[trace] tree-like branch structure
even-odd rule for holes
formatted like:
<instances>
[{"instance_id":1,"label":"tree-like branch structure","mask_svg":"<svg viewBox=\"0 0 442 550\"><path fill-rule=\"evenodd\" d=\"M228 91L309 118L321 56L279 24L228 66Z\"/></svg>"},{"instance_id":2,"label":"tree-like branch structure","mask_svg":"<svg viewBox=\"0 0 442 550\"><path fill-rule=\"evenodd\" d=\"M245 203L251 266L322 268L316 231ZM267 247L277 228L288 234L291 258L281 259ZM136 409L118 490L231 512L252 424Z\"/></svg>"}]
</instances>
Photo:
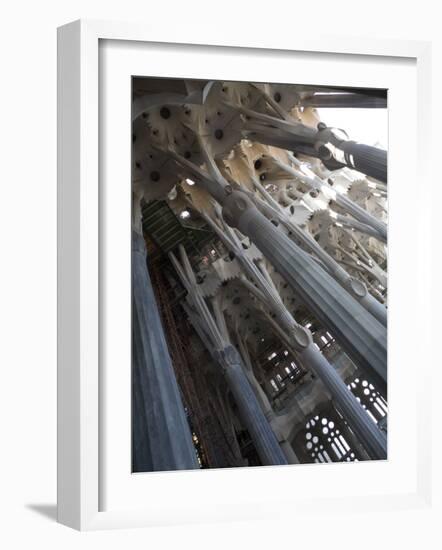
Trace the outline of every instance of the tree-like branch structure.
<instances>
[{"instance_id":1,"label":"tree-like branch structure","mask_svg":"<svg viewBox=\"0 0 442 550\"><path fill-rule=\"evenodd\" d=\"M205 377L218 402L224 385L223 409L218 418L225 437L245 430L262 464L284 464L297 462L386 458L387 318L387 153L374 145L353 142L345 132L324 125L318 110L336 108L386 109L385 94L298 85L177 81L160 91L158 82L134 84L133 123L133 228L154 242L167 266L166 273L186 321L210 360L195 377ZM335 434L327 440L337 451L313 446L308 436L301 447L295 443L315 420L314 412L328 402L340 419L347 438ZM168 217L157 218L152 206L162 203ZM356 378L367 382L362 395L355 393ZM324 438L332 430L324 424Z\"/></svg>"}]
</instances>

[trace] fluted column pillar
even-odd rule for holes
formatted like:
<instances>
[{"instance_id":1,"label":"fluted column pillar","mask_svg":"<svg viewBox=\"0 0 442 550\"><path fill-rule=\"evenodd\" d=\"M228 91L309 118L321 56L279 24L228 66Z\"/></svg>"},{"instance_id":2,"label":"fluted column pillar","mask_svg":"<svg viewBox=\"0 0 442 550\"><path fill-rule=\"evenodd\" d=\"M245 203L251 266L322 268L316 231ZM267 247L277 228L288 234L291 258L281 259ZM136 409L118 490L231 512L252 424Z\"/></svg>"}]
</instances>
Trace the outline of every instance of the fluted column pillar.
<instances>
[{"instance_id":1,"label":"fluted column pillar","mask_svg":"<svg viewBox=\"0 0 442 550\"><path fill-rule=\"evenodd\" d=\"M196 453L192 443L191 434L170 357L146 263L146 250L143 237L134 230L132 236L132 268L133 338L132 348L133 362L133 471L156 471L190 469L198 468Z\"/></svg>"},{"instance_id":2,"label":"fluted column pillar","mask_svg":"<svg viewBox=\"0 0 442 550\"><path fill-rule=\"evenodd\" d=\"M344 150L346 165L365 174L386 183L387 181L387 151L371 146L357 143L353 141L344 141L339 145L343 152Z\"/></svg>"},{"instance_id":3,"label":"fluted column pillar","mask_svg":"<svg viewBox=\"0 0 442 550\"><path fill-rule=\"evenodd\" d=\"M271 427L262 410L259 402L254 392L244 371L241 358L236 349L232 345L228 345L222 349L215 352L219 362L222 367L229 387L232 392L239 410L242 419L249 432L258 453L264 465L279 465L288 464L287 460Z\"/></svg>"},{"instance_id":4,"label":"fluted column pillar","mask_svg":"<svg viewBox=\"0 0 442 550\"><path fill-rule=\"evenodd\" d=\"M262 410L270 425L289 464L298 464L299 460L285 434L281 429L276 415L273 409L269 399L256 378L251 362L247 347L247 345L239 335L238 340L239 351L242 357L242 362L248 380L253 390Z\"/></svg>"}]
</instances>

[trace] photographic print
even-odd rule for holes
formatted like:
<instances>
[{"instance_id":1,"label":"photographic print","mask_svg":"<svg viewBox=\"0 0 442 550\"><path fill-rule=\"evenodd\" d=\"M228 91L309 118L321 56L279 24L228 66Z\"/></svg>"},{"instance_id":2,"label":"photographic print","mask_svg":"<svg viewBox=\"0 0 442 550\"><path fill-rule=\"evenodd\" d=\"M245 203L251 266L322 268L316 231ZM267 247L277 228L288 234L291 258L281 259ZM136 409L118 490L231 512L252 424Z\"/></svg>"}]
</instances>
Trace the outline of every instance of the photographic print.
<instances>
[{"instance_id":1,"label":"photographic print","mask_svg":"<svg viewBox=\"0 0 442 550\"><path fill-rule=\"evenodd\" d=\"M203 81L133 76L132 87L132 217L132 472L142 472L387 460L387 112L387 90L257 82Z\"/></svg>"}]
</instances>

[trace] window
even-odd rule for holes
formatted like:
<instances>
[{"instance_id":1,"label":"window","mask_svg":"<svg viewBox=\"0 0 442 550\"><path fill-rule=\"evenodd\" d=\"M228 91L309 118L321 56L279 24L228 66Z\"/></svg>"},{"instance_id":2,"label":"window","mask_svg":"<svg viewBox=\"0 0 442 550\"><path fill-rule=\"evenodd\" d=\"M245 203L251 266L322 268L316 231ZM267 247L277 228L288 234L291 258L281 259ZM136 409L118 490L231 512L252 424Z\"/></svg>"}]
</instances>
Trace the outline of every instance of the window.
<instances>
[{"instance_id":1,"label":"window","mask_svg":"<svg viewBox=\"0 0 442 550\"><path fill-rule=\"evenodd\" d=\"M353 448L352 439L349 435L348 428L343 421L334 410L320 415L318 414L310 418L306 423L303 432L303 440L304 452L309 462L321 463L332 462L356 462L361 458L355 448Z\"/></svg>"},{"instance_id":2,"label":"window","mask_svg":"<svg viewBox=\"0 0 442 550\"><path fill-rule=\"evenodd\" d=\"M386 401L376 388L373 383L363 378L356 378L348 384L348 387L352 392L373 421L378 423L388 416L388 406Z\"/></svg>"}]
</instances>

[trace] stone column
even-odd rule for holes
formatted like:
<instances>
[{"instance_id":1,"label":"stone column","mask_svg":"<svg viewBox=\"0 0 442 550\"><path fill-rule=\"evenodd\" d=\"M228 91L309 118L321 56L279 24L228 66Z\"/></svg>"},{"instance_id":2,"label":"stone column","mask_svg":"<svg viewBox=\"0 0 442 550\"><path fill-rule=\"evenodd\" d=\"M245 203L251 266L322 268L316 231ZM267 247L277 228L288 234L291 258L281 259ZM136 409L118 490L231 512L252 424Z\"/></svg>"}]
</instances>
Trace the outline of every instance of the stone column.
<instances>
[{"instance_id":1,"label":"stone column","mask_svg":"<svg viewBox=\"0 0 442 550\"><path fill-rule=\"evenodd\" d=\"M234 397L242 419L250 435L258 453L264 465L278 465L289 464L271 427L262 410L259 402L246 376L240 355L233 346L229 345L215 352L221 365L229 387Z\"/></svg>"},{"instance_id":2,"label":"stone column","mask_svg":"<svg viewBox=\"0 0 442 550\"><path fill-rule=\"evenodd\" d=\"M334 213L335 220L345 226L355 229L360 232L370 236L374 237L382 242L387 243L387 236L385 232L380 233L372 227L355 219L354 217L345 216L340 214Z\"/></svg>"},{"instance_id":3,"label":"stone column","mask_svg":"<svg viewBox=\"0 0 442 550\"><path fill-rule=\"evenodd\" d=\"M342 141L339 146L344 153L346 165L367 175L377 179L382 182L387 182L387 151L371 146L357 143L353 141Z\"/></svg>"},{"instance_id":4,"label":"stone column","mask_svg":"<svg viewBox=\"0 0 442 550\"><path fill-rule=\"evenodd\" d=\"M237 337L239 351L242 357L242 363L245 368L245 373L252 388L257 398L263 412L270 424L282 450L289 464L298 464L299 460L287 438L287 433L286 435L280 426L279 420L273 409L269 399L256 378L252 365L247 345L239 333L239 330L237 329L238 336Z\"/></svg>"},{"instance_id":5,"label":"stone column","mask_svg":"<svg viewBox=\"0 0 442 550\"><path fill-rule=\"evenodd\" d=\"M154 471L195 469L199 467L189 427L169 353L146 264L146 251L143 237L134 230L132 236L132 267L133 339L132 347L133 379L133 471Z\"/></svg>"},{"instance_id":6,"label":"stone column","mask_svg":"<svg viewBox=\"0 0 442 550\"><path fill-rule=\"evenodd\" d=\"M243 191L235 190L226 196L223 202L223 216L228 224L239 229L243 234L248 236L292 287L301 299L317 318L336 338L354 361L362 367L374 372L376 377L386 382L387 370L387 344L385 327L358 302L332 277L327 273L305 252L261 214L247 195Z\"/></svg>"}]
</instances>

